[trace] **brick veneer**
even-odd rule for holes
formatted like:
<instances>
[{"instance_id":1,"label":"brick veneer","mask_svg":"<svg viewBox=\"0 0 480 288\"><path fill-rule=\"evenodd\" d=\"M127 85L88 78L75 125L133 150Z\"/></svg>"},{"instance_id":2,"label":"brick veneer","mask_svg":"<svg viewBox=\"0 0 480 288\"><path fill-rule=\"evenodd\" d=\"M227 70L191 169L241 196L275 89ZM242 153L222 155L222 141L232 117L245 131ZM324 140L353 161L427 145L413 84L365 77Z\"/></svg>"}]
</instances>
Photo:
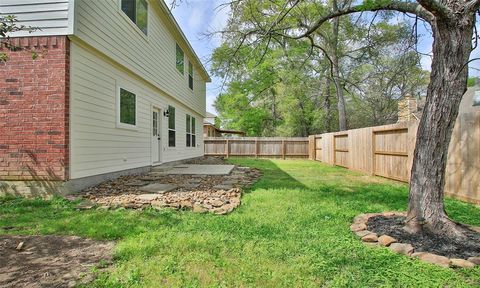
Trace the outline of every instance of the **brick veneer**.
<instances>
[{"instance_id":1,"label":"brick veneer","mask_svg":"<svg viewBox=\"0 0 480 288\"><path fill-rule=\"evenodd\" d=\"M11 39L11 44L18 48L13 51L0 46L0 52L7 53L8 59L6 63L0 63L0 180L68 180L69 152L69 39L65 36L54 36L50 37L28 37Z\"/></svg>"}]
</instances>

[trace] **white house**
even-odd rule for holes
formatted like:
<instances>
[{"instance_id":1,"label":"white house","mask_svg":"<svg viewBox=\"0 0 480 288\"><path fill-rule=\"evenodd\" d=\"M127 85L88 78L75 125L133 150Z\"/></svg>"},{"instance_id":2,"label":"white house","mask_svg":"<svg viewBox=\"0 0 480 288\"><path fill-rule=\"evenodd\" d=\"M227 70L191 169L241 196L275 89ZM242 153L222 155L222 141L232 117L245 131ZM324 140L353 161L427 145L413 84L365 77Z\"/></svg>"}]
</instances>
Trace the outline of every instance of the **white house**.
<instances>
[{"instance_id":1,"label":"white house","mask_svg":"<svg viewBox=\"0 0 480 288\"><path fill-rule=\"evenodd\" d=\"M46 180L67 183L70 190L78 190L119 175L146 171L155 165L203 156L203 119L206 113L206 83L211 81L208 74L163 0L0 0L0 17L15 15L19 24L39 28L33 32L22 31L12 34L11 44L19 48L14 51L5 47L0 50L9 56L0 71L0 135L6 135L0 142L0 177L5 191L26 181L42 182ZM42 190L41 183L35 189Z\"/></svg>"}]
</instances>

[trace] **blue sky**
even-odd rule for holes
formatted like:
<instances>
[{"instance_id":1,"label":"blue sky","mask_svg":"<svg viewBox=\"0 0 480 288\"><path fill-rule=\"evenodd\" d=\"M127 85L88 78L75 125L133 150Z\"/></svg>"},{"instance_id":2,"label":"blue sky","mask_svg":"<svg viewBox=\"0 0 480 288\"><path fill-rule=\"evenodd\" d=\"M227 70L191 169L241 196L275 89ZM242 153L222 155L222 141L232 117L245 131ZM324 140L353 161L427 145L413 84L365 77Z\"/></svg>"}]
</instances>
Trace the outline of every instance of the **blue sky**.
<instances>
[{"instance_id":1,"label":"blue sky","mask_svg":"<svg viewBox=\"0 0 480 288\"><path fill-rule=\"evenodd\" d=\"M178 6L172 12L186 36L207 69L209 71L209 59L213 50L220 45L220 37L204 37L207 33L220 30L226 25L228 18L228 12L225 8L221 9L217 8L226 0L185 0ZM212 83L207 84L207 111L211 112L215 112L213 105L215 98L221 91L222 83L222 79L212 77ZM431 51L432 39L429 32L423 25L419 25L419 34L422 35L418 44L418 51L429 55ZM470 76L480 76L480 61L475 61L470 64ZM422 65L424 69L430 70L431 58L427 56L422 56ZM480 46L472 54L472 58L476 58L480 57ZM396 20L401 21L404 16L399 15ZM170 0L165 0L168 4ZM479 22L477 20L477 28Z\"/></svg>"}]
</instances>

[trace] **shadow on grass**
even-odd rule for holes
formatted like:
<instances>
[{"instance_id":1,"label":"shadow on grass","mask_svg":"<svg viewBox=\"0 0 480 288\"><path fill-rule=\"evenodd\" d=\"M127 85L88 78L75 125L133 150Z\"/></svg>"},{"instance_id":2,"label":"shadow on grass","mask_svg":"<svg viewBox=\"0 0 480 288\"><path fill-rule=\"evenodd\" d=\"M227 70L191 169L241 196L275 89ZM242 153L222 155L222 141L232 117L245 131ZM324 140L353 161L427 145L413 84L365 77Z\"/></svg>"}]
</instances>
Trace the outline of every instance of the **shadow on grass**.
<instances>
[{"instance_id":1,"label":"shadow on grass","mask_svg":"<svg viewBox=\"0 0 480 288\"><path fill-rule=\"evenodd\" d=\"M405 210L408 198L408 191L407 186L400 183L384 180L379 181L384 183L370 183L362 178L367 176L338 167L330 166L316 162L306 161L302 170L298 171L298 165L290 167L288 160L282 161L275 161L264 159L238 159L232 158L228 162L254 167L262 170L263 176L248 192L256 191L254 189L279 190L290 190L301 191L300 197L304 198L305 201L327 201L335 203L339 206L349 205L365 212L371 212L372 207L377 206L394 210ZM355 177L363 179L357 182Z\"/></svg>"},{"instance_id":2,"label":"shadow on grass","mask_svg":"<svg viewBox=\"0 0 480 288\"><path fill-rule=\"evenodd\" d=\"M97 210L79 211L74 207L79 203L73 203L61 198L54 198L51 200L33 199L13 198L0 198L0 234L44 234L77 235L97 239L113 240L154 230L160 227L171 227L180 223L181 219L176 211L168 210L163 211L149 210L141 211L127 210L107 211Z\"/></svg>"}]
</instances>

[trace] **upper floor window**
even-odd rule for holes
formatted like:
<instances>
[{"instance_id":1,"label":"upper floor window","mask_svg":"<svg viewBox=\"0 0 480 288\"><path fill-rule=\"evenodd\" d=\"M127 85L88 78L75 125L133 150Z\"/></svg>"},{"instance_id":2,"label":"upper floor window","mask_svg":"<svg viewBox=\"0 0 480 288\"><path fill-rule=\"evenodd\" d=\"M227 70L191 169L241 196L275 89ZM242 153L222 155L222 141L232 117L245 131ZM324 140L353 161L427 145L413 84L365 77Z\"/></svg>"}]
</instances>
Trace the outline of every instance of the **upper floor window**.
<instances>
[{"instance_id":1,"label":"upper floor window","mask_svg":"<svg viewBox=\"0 0 480 288\"><path fill-rule=\"evenodd\" d=\"M189 80L189 88L193 90L193 66L191 62L189 61L188 69L189 73L188 82Z\"/></svg>"},{"instance_id":2,"label":"upper floor window","mask_svg":"<svg viewBox=\"0 0 480 288\"><path fill-rule=\"evenodd\" d=\"M180 48L178 44L176 44L176 67L179 72L183 75L184 73L184 51Z\"/></svg>"},{"instance_id":3,"label":"upper floor window","mask_svg":"<svg viewBox=\"0 0 480 288\"><path fill-rule=\"evenodd\" d=\"M121 0L121 8L124 13L131 19L144 34L147 35L148 17L148 5L146 0Z\"/></svg>"}]
</instances>

